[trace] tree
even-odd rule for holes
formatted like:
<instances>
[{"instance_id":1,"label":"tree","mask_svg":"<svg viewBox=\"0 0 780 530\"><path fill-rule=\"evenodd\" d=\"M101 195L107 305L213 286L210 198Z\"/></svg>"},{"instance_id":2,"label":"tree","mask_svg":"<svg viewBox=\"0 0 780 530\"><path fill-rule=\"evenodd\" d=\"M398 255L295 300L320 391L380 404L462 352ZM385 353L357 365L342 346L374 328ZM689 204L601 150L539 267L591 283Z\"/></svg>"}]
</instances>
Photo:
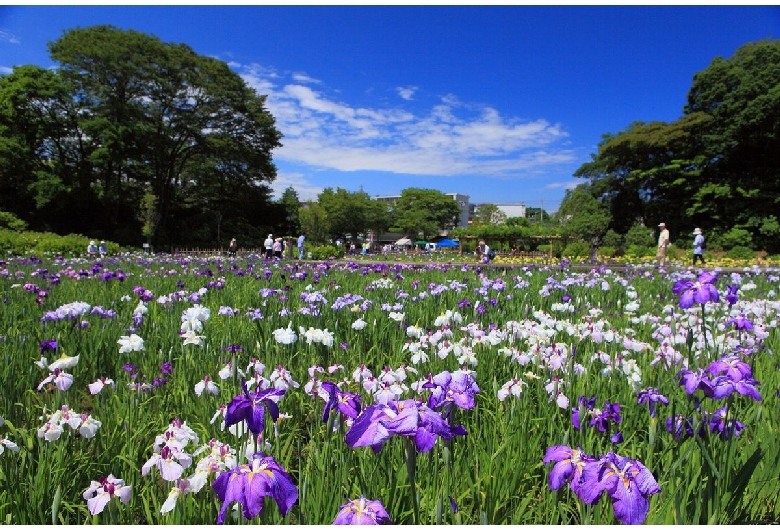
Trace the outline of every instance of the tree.
<instances>
[{"instance_id":1,"label":"tree","mask_svg":"<svg viewBox=\"0 0 780 530\"><path fill-rule=\"evenodd\" d=\"M441 192L431 189L409 188L402 190L401 196L396 202L394 211L395 219L394 225L405 231L427 239L436 235L442 230L451 229L457 225L457 218L460 213L460 206L452 198Z\"/></svg>"},{"instance_id":2,"label":"tree","mask_svg":"<svg viewBox=\"0 0 780 530\"><path fill-rule=\"evenodd\" d=\"M207 226L198 216L220 214L227 218L245 213L229 208L231 201L223 198L247 195L267 203L267 185L276 177L270 151L280 146L281 135L275 128L273 118L264 107L265 97L259 95L222 61L196 54L187 45L164 43L157 38L130 30L124 31L111 26L96 26L90 28L69 30L49 46L51 57L61 63L60 74L70 90L70 103L77 111L80 134L77 139L83 149L78 162L90 170L79 173L81 189L93 190L102 207L93 222L109 226L125 221L148 187L157 198L159 215L158 238L169 241L179 240L192 232L192 225ZM203 237L214 237L210 230Z\"/></svg>"},{"instance_id":3,"label":"tree","mask_svg":"<svg viewBox=\"0 0 780 530\"><path fill-rule=\"evenodd\" d=\"M506 214L502 211L494 204L481 204L477 206L472 222L473 224L490 225L488 224L497 225L503 224L506 222L507 218Z\"/></svg>"},{"instance_id":4,"label":"tree","mask_svg":"<svg viewBox=\"0 0 780 530\"><path fill-rule=\"evenodd\" d=\"M780 169L777 162L780 151L780 40L766 40L741 46L730 59L715 58L707 69L695 74L682 117L673 122L634 123L618 134L605 134L593 159L579 168L574 176L589 178L593 195L610 208L613 222L611 227L623 235L636 223L652 226L663 220L681 234L697 226L712 234L723 233L733 227L748 230L754 242L770 252L780 251L780 226L775 219L780 208Z\"/></svg>"},{"instance_id":5,"label":"tree","mask_svg":"<svg viewBox=\"0 0 780 530\"><path fill-rule=\"evenodd\" d=\"M302 231L306 236L307 240L311 243L325 243L329 238L330 232L327 213L323 207L318 203L313 201L307 201L299 207L298 217Z\"/></svg>"},{"instance_id":6,"label":"tree","mask_svg":"<svg viewBox=\"0 0 780 530\"><path fill-rule=\"evenodd\" d=\"M285 233L292 236L300 231L299 215L299 211L301 204L296 190L290 185L283 193L279 200L279 203L283 208L287 225L285 228Z\"/></svg>"},{"instance_id":7,"label":"tree","mask_svg":"<svg viewBox=\"0 0 780 530\"><path fill-rule=\"evenodd\" d=\"M610 222L609 210L603 205L591 194L586 185L580 185L571 190L567 190L556 215L562 235L583 240L593 247L599 246L608 229Z\"/></svg>"},{"instance_id":8,"label":"tree","mask_svg":"<svg viewBox=\"0 0 780 530\"><path fill-rule=\"evenodd\" d=\"M384 232L390 224L387 209L383 203L372 200L368 194L362 191L356 192L350 192L341 188L334 190L330 187L324 189L318 196L318 202L327 214L329 235L331 239L358 238L362 233L363 237L369 229L378 232Z\"/></svg>"}]
</instances>

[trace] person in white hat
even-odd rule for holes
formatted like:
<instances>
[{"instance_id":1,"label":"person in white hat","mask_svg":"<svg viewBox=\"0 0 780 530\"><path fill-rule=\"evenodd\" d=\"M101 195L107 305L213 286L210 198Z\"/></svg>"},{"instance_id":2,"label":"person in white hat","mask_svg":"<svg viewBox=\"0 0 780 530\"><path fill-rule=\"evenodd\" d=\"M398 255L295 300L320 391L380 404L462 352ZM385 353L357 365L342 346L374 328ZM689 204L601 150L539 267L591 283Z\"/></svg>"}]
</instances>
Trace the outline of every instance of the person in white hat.
<instances>
[{"instance_id":1,"label":"person in white hat","mask_svg":"<svg viewBox=\"0 0 780 530\"><path fill-rule=\"evenodd\" d=\"M273 246L274 241L272 235L273 234L268 234L268 235L264 242L265 255L266 259L270 259L272 258Z\"/></svg>"},{"instance_id":2,"label":"person in white hat","mask_svg":"<svg viewBox=\"0 0 780 530\"><path fill-rule=\"evenodd\" d=\"M98 252L98 248L94 240L91 240L88 245L87 250L89 256L96 256L97 252Z\"/></svg>"},{"instance_id":3,"label":"person in white hat","mask_svg":"<svg viewBox=\"0 0 780 530\"><path fill-rule=\"evenodd\" d=\"M696 227L693 233L694 237L693 246L693 265L696 266L697 258L701 261L701 265L705 267L705 261L703 256L705 251L705 239L700 228Z\"/></svg>"},{"instance_id":4,"label":"person in white hat","mask_svg":"<svg viewBox=\"0 0 780 530\"><path fill-rule=\"evenodd\" d=\"M664 222L661 222L658 226L660 230L658 241L657 256L657 262L659 267L665 266L667 251L668 247L670 244L669 232Z\"/></svg>"}]
</instances>

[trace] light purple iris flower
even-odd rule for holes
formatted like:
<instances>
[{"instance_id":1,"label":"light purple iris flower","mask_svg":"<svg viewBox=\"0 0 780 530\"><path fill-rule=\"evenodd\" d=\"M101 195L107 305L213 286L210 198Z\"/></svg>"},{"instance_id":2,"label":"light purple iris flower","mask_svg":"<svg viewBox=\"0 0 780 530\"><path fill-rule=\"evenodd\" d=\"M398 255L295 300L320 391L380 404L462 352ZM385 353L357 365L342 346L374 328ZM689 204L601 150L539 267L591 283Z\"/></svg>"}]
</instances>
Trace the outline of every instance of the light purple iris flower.
<instances>
[{"instance_id":1,"label":"light purple iris flower","mask_svg":"<svg viewBox=\"0 0 780 530\"><path fill-rule=\"evenodd\" d=\"M392 524L388 513L380 501L366 499L363 495L361 497L341 506L338 514L332 524L335 525L369 525Z\"/></svg>"},{"instance_id":2,"label":"light purple iris flower","mask_svg":"<svg viewBox=\"0 0 780 530\"><path fill-rule=\"evenodd\" d=\"M752 378L752 370L750 365L741 360L739 356L733 355L723 357L711 363L704 371L712 376L725 375L735 381Z\"/></svg>"},{"instance_id":3,"label":"light purple iris flower","mask_svg":"<svg viewBox=\"0 0 780 530\"><path fill-rule=\"evenodd\" d=\"M435 409L453 404L462 409L467 410L472 409L475 405L475 395L481 392L473 376L463 371L457 371L453 373L445 371L433 376L429 376L429 381L423 384L422 387L432 389L428 399L428 406Z\"/></svg>"},{"instance_id":4,"label":"light purple iris flower","mask_svg":"<svg viewBox=\"0 0 780 530\"><path fill-rule=\"evenodd\" d=\"M714 400L726 398L735 392L745 395L756 401L762 401L762 398L756 386L761 383L751 378L734 381L730 376L719 376L712 380L705 382L702 386L703 391L706 396Z\"/></svg>"},{"instance_id":5,"label":"light purple iris flower","mask_svg":"<svg viewBox=\"0 0 780 530\"><path fill-rule=\"evenodd\" d=\"M615 516L622 524L642 524L645 520L649 511L649 496L662 491L652 474L641 462L610 452L600 460L599 485L611 498Z\"/></svg>"},{"instance_id":6,"label":"light purple iris flower","mask_svg":"<svg viewBox=\"0 0 780 530\"><path fill-rule=\"evenodd\" d=\"M568 483L572 491L582 500L588 504L593 504L600 498L602 490L596 487L598 480L598 460L579 449L573 449L567 446L560 445L548 447L543 460L544 465L554 461L555 463L549 474L548 479L551 491L559 489Z\"/></svg>"},{"instance_id":7,"label":"light purple iris flower","mask_svg":"<svg viewBox=\"0 0 780 530\"><path fill-rule=\"evenodd\" d=\"M247 519L253 519L263 510L265 496L269 496L274 499L283 517L298 499L298 489L285 469L275 461L274 457L264 456L261 451L252 456L251 462L236 467L221 473L214 482L212 486L219 500L223 503L218 515L217 524L223 524L229 505L233 502L239 502L242 507L242 515Z\"/></svg>"},{"instance_id":8,"label":"light purple iris flower","mask_svg":"<svg viewBox=\"0 0 780 530\"><path fill-rule=\"evenodd\" d=\"M680 307L686 309L691 307L696 303L702 304L719 301L719 294L717 289L714 284L717 280L717 276L708 272L703 272L698 278L696 282L681 280L675 283L672 290L673 293L680 296Z\"/></svg>"},{"instance_id":9,"label":"light purple iris flower","mask_svg":"<svg viewBox=\"0 0 780 530\"><path fill-rule=\"evenodd\" d=\"M369 406L356 418L345 436L346 443L351 447L371 446L375 453L381 452L382 444L394 435L413 437L418 452L426 452L433 448L438 436L446 440L452 439L455 435L465 435L467 430L462 426L451 427L441 415L423 403L411 399L398 402L391 402L386 405L379 403Z\"/></svg>"}]
</instances>

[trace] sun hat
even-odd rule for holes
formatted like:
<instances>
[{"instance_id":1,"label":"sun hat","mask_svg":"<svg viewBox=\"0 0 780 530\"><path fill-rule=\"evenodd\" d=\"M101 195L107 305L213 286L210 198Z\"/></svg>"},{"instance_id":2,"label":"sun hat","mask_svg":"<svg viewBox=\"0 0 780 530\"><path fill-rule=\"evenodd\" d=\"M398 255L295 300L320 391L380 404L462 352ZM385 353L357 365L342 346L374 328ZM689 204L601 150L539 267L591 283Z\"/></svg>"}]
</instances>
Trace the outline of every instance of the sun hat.
<instances>
[{"instance_id":1,"label":"sun hat","mask_svg":"<svg viewBox=\"0 0 780 530\"><path fill-rule=\"evenodd\" d=\"M664 222L660 222L658 226L660 227L664 227L666 226Z\"/></svg>"},{"instance_id":2,"label":"sun hat","mask_svg":"<svg viewBox=\"0 0 780 530\"><path fill-rule=\"evenodd\" d=\"M93 240L91 240L90 243L90 245L95 245L95 241Z\"/></svg>"},{"instance_id":3,"label":"sun hat","mask_svg":"<svg viewBox=\"0 0 780 530\"><path fill-rule=\"evenodd\" d=\"M701 235L702 233L701 229L697 227L694 231L693 234L696 235Z\"/></svg>"}]
</instances>

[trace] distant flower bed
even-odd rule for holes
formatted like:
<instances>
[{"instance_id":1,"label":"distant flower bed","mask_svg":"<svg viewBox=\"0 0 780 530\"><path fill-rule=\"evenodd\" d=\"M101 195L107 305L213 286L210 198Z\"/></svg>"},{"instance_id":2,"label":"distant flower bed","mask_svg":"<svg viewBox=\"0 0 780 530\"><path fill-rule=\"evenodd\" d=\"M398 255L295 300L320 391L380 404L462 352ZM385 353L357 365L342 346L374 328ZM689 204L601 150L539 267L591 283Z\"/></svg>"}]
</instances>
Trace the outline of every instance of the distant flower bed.
<instances>
[{"instance_id":1,"label":"distant flower bed","mask_svg":"<svg viewBox=\"0 0 780 530\"><path fill-rule=\"evenodd\" d=\"M251 520L263 524L714 524L775 521L780 515L780 491L777 487L779 426L780 267L744 264L739 272L699 271L679 263L665 271L655 268L653 257L614 270L602 264L584 269L565 259L549 263L496 258L503 267L486 267L469 256L439 261L430 256L369 261L372 256L338 261L265 260L258 255L193 257L127 253L96 259L30 255L0 259L0 377L0 479L15 486L0 488L0 520L13 524L222 524Z\"/></svg>"}]
</instances>

